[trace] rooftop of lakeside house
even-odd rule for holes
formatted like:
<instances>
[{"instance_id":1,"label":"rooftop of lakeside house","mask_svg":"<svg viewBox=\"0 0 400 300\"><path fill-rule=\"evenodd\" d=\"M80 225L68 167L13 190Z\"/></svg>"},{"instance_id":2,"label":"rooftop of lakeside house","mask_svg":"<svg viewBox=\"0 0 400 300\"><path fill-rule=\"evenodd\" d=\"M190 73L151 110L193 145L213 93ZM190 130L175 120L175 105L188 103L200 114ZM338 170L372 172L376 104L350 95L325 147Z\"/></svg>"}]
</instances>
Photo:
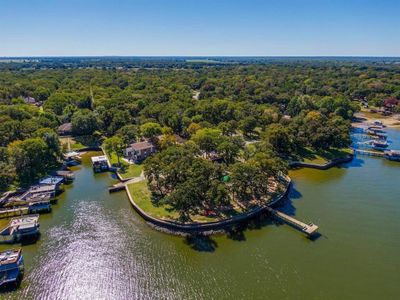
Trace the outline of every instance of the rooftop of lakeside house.
<instances>
[{"instance_id":1,"label":"rooftop of lakeside house","mask_svg":"<svg viewBox=\"0 0 400 300\"><path fill-rule=\"evenodd\" d=\"M154 144L148 141L144 141L140 142L132 143L130 146L133 150L138 151L149 149L155 147Z\"/></svg>"}]
</instances>

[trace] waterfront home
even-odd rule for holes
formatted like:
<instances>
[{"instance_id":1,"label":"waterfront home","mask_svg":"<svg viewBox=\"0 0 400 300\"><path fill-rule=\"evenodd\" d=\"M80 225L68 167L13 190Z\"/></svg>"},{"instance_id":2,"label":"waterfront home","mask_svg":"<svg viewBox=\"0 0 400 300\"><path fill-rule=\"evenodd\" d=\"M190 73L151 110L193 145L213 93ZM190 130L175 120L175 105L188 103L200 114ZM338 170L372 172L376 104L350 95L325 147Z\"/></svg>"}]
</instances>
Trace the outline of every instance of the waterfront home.
<instances>
[{"instance_id":1,"label":"waterfront home","mask_svg":"<svg viewBox=\"0 0 400 300\"><path fill-rule=\"evenodd\" d=\"M391 97L386 99L385 99L383 104L384 108L390 111L392 111L396 106L400 104L400 100L397 99L393 97Z\"/></svg>"},{"instance_id":2,"label":"waterfront home","mask_svg":"<svg viewBox=\"0 0 400 300\"><path fill-rule=\"evenodd\" d=\"M39 232L39 215L26 215L28 216L17 217L12 219L6 227L0 231L0 242L7 243L12 243L19 242L25 239L33 237L37 237Z\"/></svg>"},{"instance_id":3,"label":"waterfront home","mask_svg":"<svg viewBox=\"0 0 400 300\"><path fill-rule=\"evenodd\" d=\"M92 164L94 172L100 172L109 170L109 167L107 158L104 154L103 156L92 156L91 159Z\"/></svg>"},{"instance_id":4,"label":"waterfront home","mask_svg":"<svg viewBox=\"0 0 400 300\"><path fill-rule=\"evenodd\" d=\"M24 262L22 253L22 249L13 249L0 252L0 288L8 284L17 284L21 281L24 271Z\"/></svg>"},{"instance_id":5,"label":"waterfront home","mask_svg":"<svg viewBox=\"0 0 400 300\"><path fill-rule=\"evenodd\" d=\"M128 160L139 161L139 162L143 160L152 154L156 151L156 147L155 146L152 142L148 141L142 141L144 142L139 142L133 143L128 147L124 150L124 155Z\"/></svg>"},{"instance_id":6,"label":"waterfront home","mask_svg":"<svg viewBox=\"0 0 400 300\"><path fill-rule=\"evenodd\" d=\"M57 130L59 135L63 136L72 134L72 123L64 123L59 126Z\"/></svg>"}]
</instances>

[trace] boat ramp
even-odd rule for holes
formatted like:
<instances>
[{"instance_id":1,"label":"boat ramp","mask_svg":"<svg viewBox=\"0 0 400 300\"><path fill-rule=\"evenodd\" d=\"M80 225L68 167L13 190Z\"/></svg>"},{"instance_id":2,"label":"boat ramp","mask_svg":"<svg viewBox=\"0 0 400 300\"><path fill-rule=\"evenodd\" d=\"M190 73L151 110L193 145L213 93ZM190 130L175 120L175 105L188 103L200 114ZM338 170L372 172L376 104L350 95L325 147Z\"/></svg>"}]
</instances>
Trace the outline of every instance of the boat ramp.
<instances>
[{"instance_id":1,"label":"boat ramp","mask_svg":"<svg viewBox=\"0 0 400 300\"><path fill-rule=\"evenodd\" d=\"M272 207L267 207L267 209L271 215L280 220L298 229L309 236L313 236L316 234L319 227L313 223L309 223L307 224L300 221L277 210L270 208Z\"/></svg>"}]
</instances>

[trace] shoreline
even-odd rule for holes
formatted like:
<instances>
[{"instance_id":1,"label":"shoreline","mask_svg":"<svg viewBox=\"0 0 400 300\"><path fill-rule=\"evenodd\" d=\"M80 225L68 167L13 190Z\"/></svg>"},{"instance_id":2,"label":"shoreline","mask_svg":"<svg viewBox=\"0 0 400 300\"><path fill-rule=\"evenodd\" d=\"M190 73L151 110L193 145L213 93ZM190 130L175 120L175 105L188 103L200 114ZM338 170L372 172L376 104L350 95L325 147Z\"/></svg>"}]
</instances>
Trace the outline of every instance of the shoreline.
<instances>
[{"instance_id":1,"label":"shoreline","mask_svg":"<svg viewBox=\"0 0 400 300\"><path fill-rule=\"evenodd\" d=\"M294 169L301 168L311 168L321 170L326 170L338 165L350 162L354 159L354 154L348 154L347 156L335 158L326 162L325 164L312 163L297 161L289 163L289 167Z\"/></svg>"},{"instance_id":2,"label":"shoreline","mask_svg":"<svg viewBox=\"0 0 400 300\"><path fill-rule=\"evenodd\" d=\"M358 121L354 121L350 124L354 127L362 127L376 120L377 120L381 121L383 125L389 128L400 128L400 115L384 116L383 116L379 114L362 111L355 113L354 116Z\"/></svg>"},{"instance_id":3,"label":"shoreline","mask_svg":"<svg viewBox=\"0 0 400 300\"><path fill-rule=\"evenodd\" d=\"M224 220L200 223L181 223L177 221L169 220L162 220L154 217L148 214L137 205L130 193L127 185L125 185L125 190L129 200L134 209L146 222L152 228L162 232L177 235L185 236L193 234L211 235L225 232L227 228L229 228L242 222L247 221L266 212L268 207L272 207L287 197L292 184L291 178L287 176L287 180L285 190L280 194L276 196L267 203L252 210Z\"/></svg>"}]
</instances>

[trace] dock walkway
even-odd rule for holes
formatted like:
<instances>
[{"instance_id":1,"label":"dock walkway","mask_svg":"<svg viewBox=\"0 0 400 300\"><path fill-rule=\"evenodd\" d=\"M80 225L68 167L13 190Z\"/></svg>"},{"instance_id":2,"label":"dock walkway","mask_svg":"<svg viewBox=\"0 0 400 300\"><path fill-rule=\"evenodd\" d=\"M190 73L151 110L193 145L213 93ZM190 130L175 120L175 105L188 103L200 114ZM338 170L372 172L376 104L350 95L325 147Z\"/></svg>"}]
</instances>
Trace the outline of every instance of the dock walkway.
<instances>
[{"instance_id":1,"label":"dock walkway","mask_svg":"<svg viewBox=\"0 0 400 300\"><path fill-rule=\"evenodd\" d=\"M108 189L110 193L119 191L125 189L125 186L129 184L139 182L145 180L145 177L143 171L142 174L138 177L133 178L126 181L123 181L115 184L109 187Z\"/></svg>"},{"instance_id":2,"label":"dock walkway","mask_svg":"<svg viewBox=\"0 0 400 300\"><path fill-rule=\"evenodd\" d=\"M365 155L371 156L384 157L384 152L382 152L374 151L370 150L354 149L354 151L356 154Z\"/></svg>"},{"instance_id":3,"label":"dock walkway","mask_svg":"<svg viewBox=\"0 0 400 300\"><path fill-rule=\"evenodd\" d=\"M312 223L307 224L300 221L277 210L275 210L269 207L267 207L267 209L272 215L288 224L293 226L310 236L311 236L316 233L319 227L316 225Z\"/></svg>"}]
</instances>

